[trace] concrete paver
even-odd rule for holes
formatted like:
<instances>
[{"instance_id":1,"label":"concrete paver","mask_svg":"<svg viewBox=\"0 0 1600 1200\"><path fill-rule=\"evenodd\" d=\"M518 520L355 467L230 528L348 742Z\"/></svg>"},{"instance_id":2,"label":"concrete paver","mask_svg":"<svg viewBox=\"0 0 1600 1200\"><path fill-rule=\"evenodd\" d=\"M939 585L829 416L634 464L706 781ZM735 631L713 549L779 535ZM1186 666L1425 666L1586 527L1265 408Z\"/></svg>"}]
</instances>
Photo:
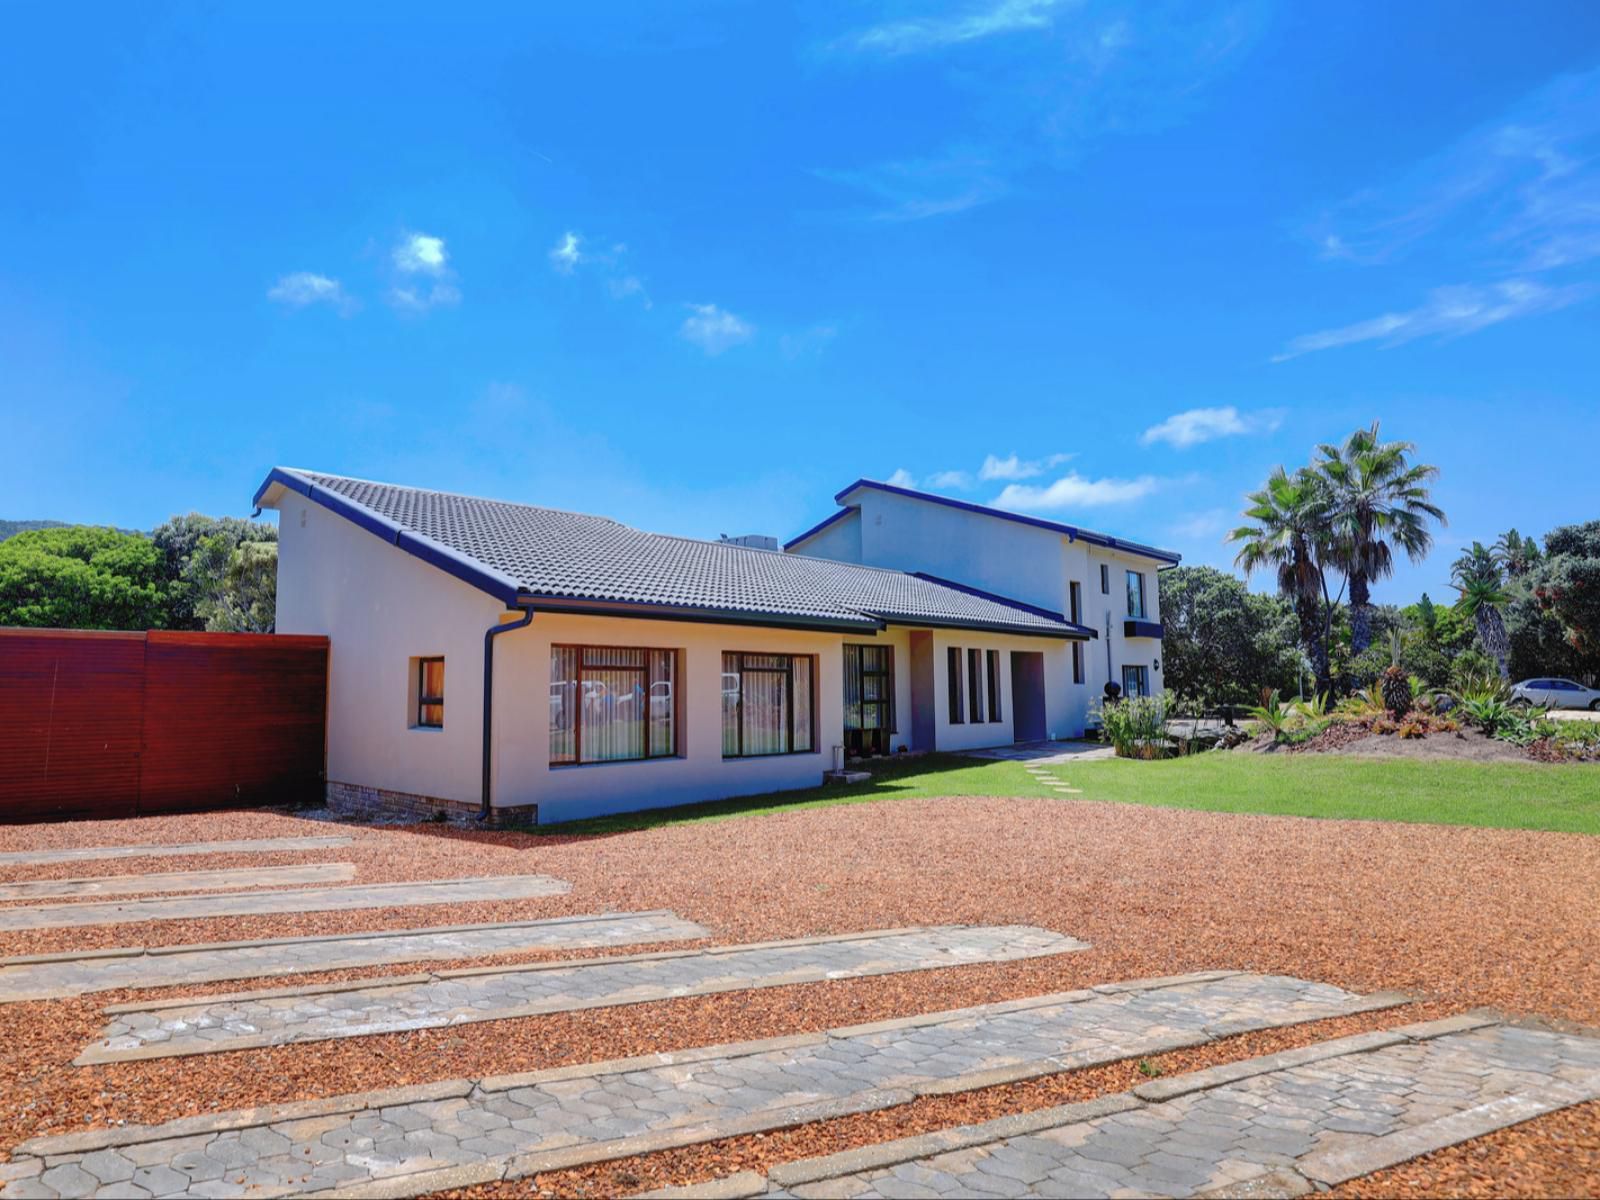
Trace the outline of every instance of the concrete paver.
<instances>
[{"instance_id":1,"label":"concrete paver","mask_svg":"<svg viewBox=\"0 0 1600 1200\"><path fill-rule=\"evenodd\" d=\"M296 885L337 883L355 878L355 867L347 862L274 867L153 873L0 883L0 901L213 890L235 890Z\"/></svg>"},{"instance_id":2,"label":"concrete paver","mask_svg":"<svg viewBox=\"0 0 1600 1200\"><path fill-rule=\"evenodd\" d=\"M362 1036L763 987L1044 956L1086 949L1088 944L1050 931L1029 926L956 926L821 938L513 968L444 972L418 979L353 981L309 991L250 993L174 1005L118 1006L110 1024L76 1061L80 1064L219 1052L287 1043Z\"/></svg>"},{"instance_id":3,"label":"concrete paver","mask_svg":"<svg viewBox=\"0 0 1600 1200\"><path fill-rule=\"evenodd\" d=\"M4 1197L117 1194L85 1166L92 1154L111 1149L144 1167L168 1166L187 1181L162 1195L206 1196L216 1180L246 1176L257 1195L380 1187L397 1195L425 1191L442 1170L482 1168L479 1178L512 1177L906 1103L917 1095L968 1089L1202 1043L1217 1034L1314 1020L1401 1002L1399 996L1361 997L1333 987L1284 977L1213 973L1182 979L1095 989L738 1045L706 1048L472 1081L468 1080L180 1120L156 1127L129 1127L27 1141L13 1151L17 1159L37 1159L49 1169L8 1183ZM242 1130L264 1128L290 1142L288 1154L264 1155L243 1140Z\"/></svg>"},{"instance_id":4,"label":"concrete paver","mask_svg":"<svg viewBox=\"0 0 1600 1200\"><path fill-rule=\"evenodd\" d=\"M0 868L15 866L90 860L117 859L140 857L177 857L198 855L299 852L339 848L350 845L354 839L349 836L332 835L229 840L170 844L145 843L0 853Z\"/></svg>"},{"instance_id":5,"label":"concrete paver","mask_svg":"<svg viewBox=\"0 0 1600 1200\"><path fill-rule=\"evenodd\" d=\"M709 930L666 911L551 918L539 920L213 944L208 946L128 947L110 950L0 960L0 1003L54 998L122 988L188 985L234 979L260 978L394 963L457 960L501 953L632 945L709 938Z\"/></svg>"},{"instance_id":6,"label":"concrete paver","mask_svg":"<svg viewBox=\"0 0 1600 1200\"><path fill-rule=\"evenodd\" d=\"M570 884L544 875L515 875L232 894L0 908L0 931L97 925L228 916L340 910L532 898L562 894L570 890Z\"/></svg>"}]
</instances>

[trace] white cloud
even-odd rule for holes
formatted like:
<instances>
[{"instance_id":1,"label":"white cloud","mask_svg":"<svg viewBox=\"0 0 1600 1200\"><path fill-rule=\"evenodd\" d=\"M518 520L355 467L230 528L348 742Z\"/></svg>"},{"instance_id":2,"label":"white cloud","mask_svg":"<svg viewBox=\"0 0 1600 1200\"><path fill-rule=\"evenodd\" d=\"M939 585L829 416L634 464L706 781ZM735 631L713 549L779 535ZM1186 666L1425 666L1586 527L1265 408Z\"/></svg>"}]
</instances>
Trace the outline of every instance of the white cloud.
<instances>
[{"instance_id":1,"label":"white cloud","mask_svg":"<svg viewBox=\"0 0 1600 1200\"><path fill-rule=\"evenodd\" d=\"M1035 477L1070 460L1071 454L1054 454L1038 460L1023 460L1014 453L1003 459L992 454L987 455L978 473L978 478L985 481L1002 480L1016 481Z\"/></svg>"},{"instance_id":2,"label":"white cloud","mask_svg":"<svg viewBox=\"0 0 1600 1200\"><path fill-rule=\"evenodd\" d=\"M1010 483L993 502L996 507L1028 511L1047 511L1068 508L1097 507L1135 502L1155 492L1161 485L1161 481L1149 475L1131 479L1088 479L1074 472L1045 486Z\"/></svg>"},{"instance_id":3,"label":"white cloud","mask_svg":"<svg viewBox=\"0 0 1600 1200\"><path fill-rule=\"evenodd\" d=\"M562 274L571 274L583 259L581 235L567 230L547 255L554 270Z\"/></svg>"},{"instance_id":4,"label":"white cloud","mask_svg":"<svg viewBox=\"0 0 1600 1200\"><path fill-rule=\"evenodd\" d=\"M895 55L905 54L974 41L1000 34L1049 28L1053 11L1061 6L1061 0L989 0L962 13L884 23L843 38L840 44L846 48Z\"/></svg>"},{"instance_id":5,"label":"white cloud","mask_svg":"<svg viewBox=\"0 0 1600 1200\"><path fill-rule=\"evenodd\" d=\"M709 355L719 355L731 347L751 340L755 335L755 327L736 315L713 304L690 304L691 314L680 327L680 335L699 346Z\"/></svg>"},{"instance_id":6,"label":"white cloud","mask_svg":"<svg viewBox=\"0 0 1600 1200\"><path fill-rule=\"evenodd\" d=\"M303 308L313 304L324 303L332 305L343 315L349 315L357 306L353 298L346 293L338 280L311 272L295 272L282 277L268 290L267 295L270 300L296 308Z\"/></svg>"},{"instance_id":7,"label":"white cloud","mask_svg":"<svg viewBox=\"0 0 1600 1200\"><path fill-rule=\"evenodd\" d=\"M393 307L402 311L423 312L435 307L452 306L460 302L461 294L458 288L449 282L441 281L426 289L398 285L389 291L388 300Z\"/></svg>"},{"instance_id":8,"label":"white cloud","mask_svg":"<svg viewBox=\"0 0 1600 1200\"><path fill-rule=\"evenodd\" d=\"M395 267L403 273L442 276L447 270L447 255L443 239L420 233L407 233L393 250L392 259Z\"/></svg>"},{"instance_id":9,"label":"white cloud","mask_svg":"<svg viewBox=\"0 0 1600 1200\"><path fill-rule=\"evenodd\" d=\"M929 488L939 489L967 490L973 486L973 479L969 473L960 469L937 472L929 476L926 482Z\"/></svg>"},{"instance_id":10,"label":"white cloud","mask_svg":"<svg viewBox=\"0 0 1600 1200\"><path fill-rule=\"evenodd\" d=\"M873 221L904 222L953 215L994 201L1005 195L1009 186L985 154L957 148L935 158L895 160L857 169L819 169L814 172L819 178L855 189L870 197L875 203L857 215Z\"/></svg>"},{"instance_id":11,"label":"white cloud","mask_svg":"<svg viewBox=\"0 0 1600 1200\"><path fill-rule=\"evenodd\" d=\"M1390 347L1424 337L1450 338L1465 335L1505 321L1558 309L1588 298L1594 289L1587 285L1550 286L1528 279L1512 279L1489 285L1464 285L1435 289L1426 302L1416 308L1294 338L1272 361L1281 362L1309 353L1371 341Z\"/></svg>"},{"instance_id":12,"label":"white cloud","mask_svg":"<svg viewBox=\"0 0 1600 1200\"><path fill-rule=\"evenodd\" d=\"M909 489L914 489L918 486L916 478L903 468L897 468L887 481L888 485Z\"/></svg>"},{"instance_id":13,"label":"white cloud","mask_svg":"<svg viewBox=\"0 0 1600 1200\"><path fill-rule=\"evenodd\" d=\"M1144 431L1140 438L1141 444L1146 446L1165 441L1179 450L1223 437L1273 432L1281 425L1282 413L1272 410L1243 414L1234 406L1191 409L1174 415Z\"/></svg>"}]
</instances>

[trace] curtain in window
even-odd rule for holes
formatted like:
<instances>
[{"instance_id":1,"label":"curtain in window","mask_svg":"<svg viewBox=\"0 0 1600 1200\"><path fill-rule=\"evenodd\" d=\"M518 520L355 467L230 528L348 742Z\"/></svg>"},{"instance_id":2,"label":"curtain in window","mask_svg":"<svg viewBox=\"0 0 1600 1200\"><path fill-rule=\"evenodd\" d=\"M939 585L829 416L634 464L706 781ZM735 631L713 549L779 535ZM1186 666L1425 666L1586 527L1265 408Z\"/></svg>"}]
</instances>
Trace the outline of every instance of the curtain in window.
<instances>
[{"instance_id":1,"label":"curtain in window","mask_svg":"<svg viewBox=\"0 0 1600 1200\"><path fill-rule=\"evenodd\" d=\"M725 756L759 756L811 750L813 746L812 716L813 666L810 656L766 655L725 652L723 658L723 750Z\"/></svg>"},{"instance_id":2,"label":"curtain in window","mask_svg":"<svg viewBox=\"0 0 1600 1200\"><path fill-rule=\"evenodd\" d=\"M419 701L418 724L426 726L442 726L444 717L443 708L444 684L444 660L440 658L426 658L419 662Z\"/></svg>"},{"instance_id":3,"label":"curtain in window","mask_svg":"<svg viewBox=\"0 0 1600 1200\"><path fill-rule=\"evenodd\" d=\"M556 646L552 648L550 679L550 762L555 763L569 763L577 761L578 663L579 652L576 648Z\"/></svg>"},{"instance_id":4,"label":"curtain in window","mask_svg":"<svg viewBox=\"0 0 1600 1200\"><path fill-rule=\"evenodd\" d=\"M626 761L676 753L676 651L630 648L553 646L551 652L550 709L550 762L555 763Z\"/></svg>"},{"instance_id":5,"label":"curtain in window","mask_svg":"<svg viewBox=\"0 0 1600 1200\"><path fill-rule=\"evenodd\" d=\"M651 756L676 754L675 738L676 726L675 714L676 652L669 650L651 650L649 654L649 749Z\"/></svg>"},{"instance_id":6,"label":"curtain in window","mask_svg":"<svg viewBox=\"0 0 1600 1200\"><path fill-rule=\"evenodd\" d=\"M813 750L812 731L812 675L813 659L808 656L792 658L793 684L793 736L791 749L796 752Z\"/></svg>"}]
</instances>

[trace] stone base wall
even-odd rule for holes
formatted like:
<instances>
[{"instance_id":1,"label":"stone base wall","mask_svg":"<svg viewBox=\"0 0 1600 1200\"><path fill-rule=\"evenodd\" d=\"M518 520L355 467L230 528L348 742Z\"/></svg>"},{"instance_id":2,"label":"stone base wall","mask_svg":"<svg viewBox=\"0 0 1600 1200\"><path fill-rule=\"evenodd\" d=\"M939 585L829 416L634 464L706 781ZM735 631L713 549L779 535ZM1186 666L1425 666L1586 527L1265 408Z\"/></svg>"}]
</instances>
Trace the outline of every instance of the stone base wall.
<instances>
[{"instance_id":1,"label":"stone base wall","mask_svg":"<svg viewBox=\"0 0 1600 1200\"><path fill-rule=\"evenodd\" d=\"M488 820L480 823L476 820L481 807L476 804L331 780L326 783L326 801L329 808L338 814L360 820L423 821L443 821L466 826L499 828L529 826L537 823L537 805L492 807Z\"/></svg>"}]
</instances>

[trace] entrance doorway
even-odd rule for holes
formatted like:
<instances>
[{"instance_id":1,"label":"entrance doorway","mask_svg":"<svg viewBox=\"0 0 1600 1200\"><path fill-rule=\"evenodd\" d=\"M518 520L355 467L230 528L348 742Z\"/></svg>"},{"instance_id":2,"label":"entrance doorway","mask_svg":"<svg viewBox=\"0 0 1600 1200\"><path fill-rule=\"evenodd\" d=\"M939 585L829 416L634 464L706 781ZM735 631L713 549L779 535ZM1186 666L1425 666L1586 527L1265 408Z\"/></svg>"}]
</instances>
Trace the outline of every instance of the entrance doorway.
<instances>
[{"instance_id":1,"label":"entrance doorway","mask_svg":"<svg viewBox=\"0 0 1600 1200\"><path fill-rule=\"evenodd\" d=\"M1043 741L1046 737L1045 688L1044 683L1044 660L1042 652L1012 651L1011 656L1011 681L1014 740L1019 743Z\"/></svg>"}]
</instances>

